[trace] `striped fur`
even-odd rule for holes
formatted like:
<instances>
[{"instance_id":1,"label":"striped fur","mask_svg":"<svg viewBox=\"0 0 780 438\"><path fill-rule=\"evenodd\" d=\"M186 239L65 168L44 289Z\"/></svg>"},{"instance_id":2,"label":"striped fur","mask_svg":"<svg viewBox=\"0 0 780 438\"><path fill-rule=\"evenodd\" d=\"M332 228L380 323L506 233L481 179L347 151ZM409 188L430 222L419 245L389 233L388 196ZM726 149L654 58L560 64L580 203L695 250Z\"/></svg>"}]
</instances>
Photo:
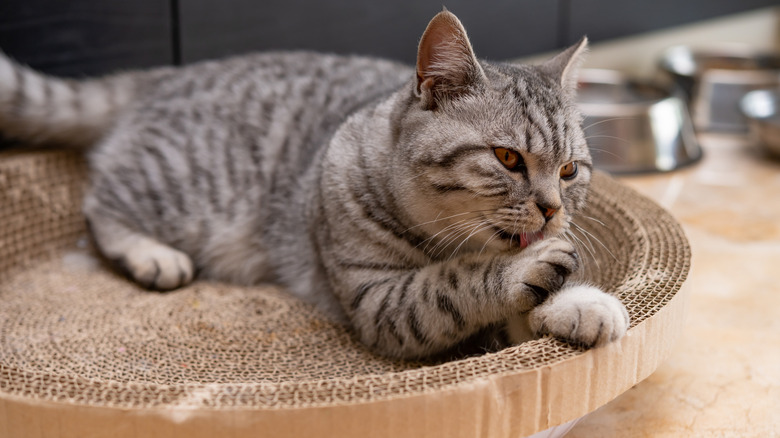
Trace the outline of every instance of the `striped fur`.
<instances>
[{"instance_id":1,"label":"striped fur","mask_svg":"<svg viewBox=\"0 0 780 438\"><path fill-rule=\"evenodd\" d=\"M268 53L80 81L49 78L0 56L0 130L30 142L90 146L91 186L83 207L101 253L143 286L166 291L186 284L197 276L242 284L277 283L336 317L350 322L363 342L383 354L401 357L421 357L444 352L489 331L498 340L546 332L588 346L613 340L624 333L629 321L620 302L596 289L569 285L566 280L581 264L573 245L562 238L573 215L585 204L592 166L573 101L574 74L586 42L579 43L541 67L478 62L460 22L446 10L433 19L421 41L417 69L382 60L309 53ZM496 158L495 147L516 152L524 164L510 170ZM561 178L562 165L577 162L579 172L572 178Z\"/></svg>"}]
</instances>

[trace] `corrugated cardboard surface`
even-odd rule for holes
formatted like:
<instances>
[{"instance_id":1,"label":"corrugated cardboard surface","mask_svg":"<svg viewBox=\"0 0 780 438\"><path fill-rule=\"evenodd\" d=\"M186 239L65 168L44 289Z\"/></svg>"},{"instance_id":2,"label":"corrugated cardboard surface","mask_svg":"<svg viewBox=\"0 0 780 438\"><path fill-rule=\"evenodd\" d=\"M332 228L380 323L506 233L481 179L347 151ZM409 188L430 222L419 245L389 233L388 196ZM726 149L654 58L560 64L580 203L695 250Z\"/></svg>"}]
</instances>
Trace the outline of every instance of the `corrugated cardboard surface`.
<instances>
[{"instance_id":1,"label":"corrugated cardboard surface","mask_svg":"<svg viewBox=\"0 0 780 438\"><path fill-rule=\"evenodd\" d=\"M372 403L292 409L129 409L86 406L15 397L0 397L0 438L32 438L36 437L69 438L105 437L122 438L171 438L270 437L287 438L312 436L350 438L380 437L471 438L475 437L518 438L578 418L606 403L651 374L668 355L682 328L686 304L685 293L679 293L663 309L633 329L621 341L536 370L500 375L458 386L454 389Z\"/></svg>"}]
</instances>

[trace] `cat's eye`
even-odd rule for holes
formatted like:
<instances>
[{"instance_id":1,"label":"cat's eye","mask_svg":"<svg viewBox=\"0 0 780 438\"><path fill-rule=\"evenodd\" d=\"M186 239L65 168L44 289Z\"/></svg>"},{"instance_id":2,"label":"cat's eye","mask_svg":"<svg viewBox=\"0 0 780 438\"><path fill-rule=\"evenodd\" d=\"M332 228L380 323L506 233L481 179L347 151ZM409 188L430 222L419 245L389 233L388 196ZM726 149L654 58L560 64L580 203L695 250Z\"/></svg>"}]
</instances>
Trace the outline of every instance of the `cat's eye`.
<instances>
[{"instance_id":1,"label":"cat's eye","mask_svg":"<svg viewBox=\"0 0 780 438\"><path fill-rule=\"evenodd\" d=\"M565 180L570 180L577 176L578 170L578 166L576 160L568 163L561 167L560 172L560 177Z\"/></svg>"},{"instance_id":2,"label":"cat's eye","mask_svg":"<svg viewBox=\"0 0 780 438\"><path fill-rule=\"evenodd\" d=\"M494 153L501 163L509 170L513 170L519 167L522 163L522 157L516 152L509 149L499 147L494 149Z\"/></svg>"}]
</instances>

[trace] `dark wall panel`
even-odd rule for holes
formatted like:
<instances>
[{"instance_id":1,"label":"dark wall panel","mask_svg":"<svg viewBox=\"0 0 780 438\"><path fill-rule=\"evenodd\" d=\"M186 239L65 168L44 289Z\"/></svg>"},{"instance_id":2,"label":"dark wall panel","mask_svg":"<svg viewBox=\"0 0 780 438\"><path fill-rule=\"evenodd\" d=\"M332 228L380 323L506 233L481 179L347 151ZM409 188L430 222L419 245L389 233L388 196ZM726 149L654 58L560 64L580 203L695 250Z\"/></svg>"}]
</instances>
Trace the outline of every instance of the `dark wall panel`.
<instances>
[{"instance_id":1,"label":"dark wall panel","mask_svg":"<svg viewBox=\"0 0 780 438\"><path fill-rule=\"evenodd\" d=\"M353 53L382 56L409 62L414 62L418 41L428 22L442 7L442 1L408 0L383 1L339 0L320 1L302 0L270 0L259 2L255 0L181 0L180 7L181 55L184 62L257 50L278 49L307 49L343 53ZM459 16L468 31L478 56L485 58L502 59L553 49L557 44L558 0L510 0L490 1L453 0L444 2L449 10Z\"/></svg>"},{"instance_id":2,"label":"dark wall panel","mask_svg":"<svg viewBox=\"0 0 780 438\"><path fill-rule=\"evenodd\" d=\"M25 63L48 72L71 76L92 75L123 69L192 61L257 50L302 49L375 55L413 62L417 43L428 20L441 9L441 0L397 0L391 1L333 0L0 0L0 48ZM549 50L574 42L584 33L595 41L643 32L775 4L777 0L487 0L449 0L443 3L461 18L469 32L479 57L497 59L511 58Z\"/></svg>"},{"instance_id":3,"label":"dark wall panel","mask_svg":"<svg viewBox=\"0 0 780 438\"><path fill-rule=\"evenodd\" d=\"M171 63L173 47L171 39L171 0L139 0L125 1L103 0L1 0L0 5L0 48L13 57L33 67L52 73L71 76L92 75L123 69Z\"/></svg>"},{"instance_id":4,"label":"dark wall panel","mask_svg":"<svg viewBox=\"0 0 780 438\"><path fill-rule=\"evenodd\" d=\"M563 0L567 6L568 24L566 31L567 39L570 43L579 39L582 35L587 34L592 41L597 41L645 32L720 16L778 4L778 0L644 0L638 1L616 0Z\"/></svg>"}]
</instances>

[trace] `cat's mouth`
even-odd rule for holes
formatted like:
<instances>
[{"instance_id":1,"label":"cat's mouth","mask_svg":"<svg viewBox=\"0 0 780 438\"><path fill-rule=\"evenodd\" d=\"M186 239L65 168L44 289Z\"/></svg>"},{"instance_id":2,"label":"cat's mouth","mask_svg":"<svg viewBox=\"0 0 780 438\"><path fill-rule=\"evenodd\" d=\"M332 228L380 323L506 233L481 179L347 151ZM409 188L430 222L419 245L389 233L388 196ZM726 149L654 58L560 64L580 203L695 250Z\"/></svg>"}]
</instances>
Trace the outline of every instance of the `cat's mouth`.
<instances>
[{"instance_id":1,"label":"cat's mouth","mask_svg":"<svg viewBox=\"0 0 780 438\"><path fill-rule=\"evenodd\" d=\"M517 244L523 249L532 244L545 238L542 231L535 232L531 233L510 233L504 230L500 230L498 235L501 239L510 241L513 244Z\"/></svg>"}]
</instances>

